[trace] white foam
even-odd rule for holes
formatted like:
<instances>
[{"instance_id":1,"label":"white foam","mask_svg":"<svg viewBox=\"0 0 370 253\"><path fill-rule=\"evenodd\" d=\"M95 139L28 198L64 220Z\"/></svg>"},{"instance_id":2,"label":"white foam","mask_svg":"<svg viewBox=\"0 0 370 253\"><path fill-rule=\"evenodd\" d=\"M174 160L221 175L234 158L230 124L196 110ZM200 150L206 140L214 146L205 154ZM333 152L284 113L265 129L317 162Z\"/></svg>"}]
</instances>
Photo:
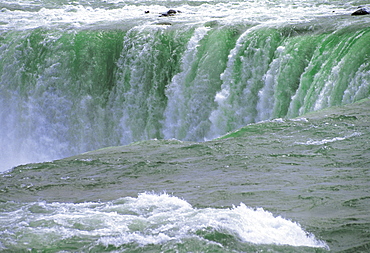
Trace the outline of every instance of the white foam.
<instances>
[{"instance_id":1,"label":"white foam","mask_svg":"<svg viewBox=\"0 0 370 253\"><path fill-rule=\"evenodd\" d=\"M123 198L112 202L98 203L83 203L79 204L65 203L55 203L49 204L44 202L32 203L12 212L6 213L5 219L0 219L1 226L5 230L0 235L9 239L16 234L33 234L30 243L36 242L42 245L52 244L59 240L75 237L90 237L95 243L107 246L112 245L118 247L128 243L137 243L138 245L159 244L165 243L171 240L181 240L185 238L193 238L208 241L195 233L200 230L211 229L235 236L237 240L258 244L268 244L315 247L328 247L325 243L316 239L313 235L304 231L299 224L278 216L276 217L271 213L260 208L255 209L248 207L242 203L238 206L229 209L217 209L213 208L195 209L185 200L166 194L152 194L144 193L135 198Z\"/></svg>"},{"instance_id":2,"label":"white foam","mask_svg":"<svg viewBox=\"0 0 370 253\"><path fill-rule=\"evenodd\" d=\"M308 119L303 117L304 118L296 118L290 119L290 121L297 122L309 122Z\"/></svg>"},{"instance_id":3,"label":"white foam","mask_svg":"<svg viewBox=\"0 0 370 253\"><path fill-rule=\"evenodd\" d=\"M150 5L147 1L91 1L78 4L74 3L59 5L56 3L43 3L43 1L33 1L18 1L14 3L9 3L1 10L2 14L2 22L7 23L0 27L18 28L22 29L43 26L53 26L67 23L77 27L102 22L112 22L134 20L134 21L145 20L151 22L157 19L164 19L158 17L160 13L168 10L167 2L162 0L152 1ZM289 1L254 1L207 1L207 2L195 0L184 3L184 1L171 1L171 8L175 8L181 10L181 14L170 18L171 21L188 22L206 22L209 20L216 20L227 23L242 22L270 22L275 23L297 21L304 21L313 17L328 15L338 15L347 11L348 5L338 4L331 4L325 3L321 5L314 1L301 0L294 4ZM147 14L144 14L145 11L151 11ZM11 6L17 6L16 10ZM194 4L194 2L199 2L199 4Z\"/></svg>"},{"instance_id":4,"label":"white foam","mask_svg":"<svg viewBox=\"0 0 370 253\"><path fill-rule=\"evenodd\" d=\"M295 144L304 145L321 145L338 141L340 141L353 137L362 135L361 133L355 132L347 136L341 137L327 138L320 140L309 140L305 142L295 142Z\"/></svg>"}]
</instances>

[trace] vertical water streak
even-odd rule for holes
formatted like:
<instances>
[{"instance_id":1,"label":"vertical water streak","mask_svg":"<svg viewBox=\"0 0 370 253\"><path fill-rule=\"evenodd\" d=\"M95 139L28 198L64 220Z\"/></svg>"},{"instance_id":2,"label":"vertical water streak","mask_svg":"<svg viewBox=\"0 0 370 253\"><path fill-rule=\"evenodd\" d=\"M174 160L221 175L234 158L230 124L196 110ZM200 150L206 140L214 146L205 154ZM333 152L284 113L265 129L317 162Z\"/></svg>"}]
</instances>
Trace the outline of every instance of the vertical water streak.
<instances>
[{"instance_id":1,"label":"vertical water streak","mask_svg":"<svg viewBox=\"0 0 370 253\"><path fill-rule=\"evenodd\" d=\"M164 136L166 139L172 138L185 139L189 130L189 123L187 122L191 116L197 116L195 115L190 115L192 112L192 106L196 106L189 101L190 94L198 92L196 87L191 87L189 83L191 82L192 76L197 67L197 55L200 39L201 41L210 29L202 26L195 29L193 35L189 41L186 50L182 56L181 65L181 72L175 75L166 90L166 95L168 99L168 103L165 111Z\"/></svg>"},{"instance_id":2,"label":"vertical water streak","mask_svg":"<svg viewBox=\"0 0 370 253\"><path fill-rule=\"evenodd\" d=\"M5 34L5 39L2 44L3 50L1 56L1 109L1 157L3 161L9 161L7 167L21 163L51 160L98 148L110 143L114 145L119 143L110 141L106 118L107 116L105 109L106 95L110 88L115 55L120 49L115 47L115 41L121 36L121 32L83 31L64 31L39 28L25 31L16 31Z\"/></svg>"},{"instance_id":3,"label":"vertical water streak","mask_svg":"<svg viewBox=\"0 0 370 253\"><path fill-rule=\"evenodd\" d=\"M316 47L315 51L306 69L302 74L299 87L292 100L287 116L294 117L314 110L318 110L327 107L339 105L350 102L354 102L354 100L350 101L348 86L353 85L354 80L358 80L357 75L364 75L365 68L358 73L358 69L364 67L363 63L366 57L368 49L364 44L368 36L366 31L357 31L349 32L345 26L344 30L338 30L330 34L317 36ZM356 90L364 83L360 81L356 83L357 88L350 88ZM366 97L366 94L362 94L362 98ZM362 81L366 82L366 78Z\"/></svg>"},{"instance_id":4,"label":"vertical water streak","mask_svg":"<svg viewBox=\"0 0 370 253\"><path fill-rule=\"evenodd\" d=\"M354 75L354 77L350 82L347 88L344 93L343 98L343 103L346 104L352 103L353 101L357 101L361 99L366 98L370 93L370 63L363 63L358 69Z\"/></svg>"},{"instance_id":5,"label":"vertical water streak","mask_svg":"<svg viewBox=\"0 0 370 253\"><path fill-rule=\"evenodd\" d=\"M276 87L278 83L278 78L280 74L280 70L283 61L287 61L291 60L290 54L284 55L285 46L279 46L276 51L275 55L276 55L275 59L272 61L267 72L266 73L263 78L264 85L262 89L258 93L259 98L256 107L258 113L255 120L256 122L269 119L273 116L273 111L276 98L275 96L276 92Z\"/></svg>"},{"instance_id":6,"label":"vertical water streak","mask_svg":"<svg viewBox=\"0 0 370 253\"><path fill-rule=\"evenodd\" d=\"M68 113L71 108L71 103L66 99L68 78L64 78L63 57L58 50L61 46L60 42L61 36L57 33L51 33L40 29L30 32L14 32L6 35L7 43L3 44L4 51L1 57L2 61L1 92L1 106L2 110L1 119L1 159L6 166L34 161L44 161L50 159L59 153L66 153L67 147L65 132L69 120ZM50 49L57 51L52 54Z\"/></svg>"},{"instance_id":7,"label":"vertical water streak","mask_svg":"<svg viewBox=\"0 0 370 253\"><path fill-rule=\"evenodd\" d=\"M219 107L211 113L210 120L212 124L210 136L218 136L241 126L255 121L257 114L258 93L262 89L264 84L263 79L268 69L270 64L273 59L274 53L280 42L280 36L279 32L273 29L260 28L258 25L242 33L235 46L231 51L229 55L229 59L225 70L221 76L222 83L221 90L216 94L215 99Z\"/></svg>"},{"instance_id":8,"label":"vertical water streak","mask_svg":"<svg viewBox=\"0 0 370 253\"><path fill-rule=\"evenodd\" d=\"M370 50L368 44L370 37L370 31L368 28L367 30L354 33L352 42L349 50L345 57L340 82L343 84L335 85L334 90L338 97L340 96L341 100L341 104L347 104L352 103L361 99L369 97L370 93L370 65L368 60L369 58ZM352 68L348 68L349 65Z\"/></svg>"},{"instance_id":9,"label":"vertical water streak","mask_svg":"<svg viewBox=\"0 0 370 253\"><path fill-rule=\"evenodd\" d=\"M303 114L313 109L313 104L317 101L318 95L324 87L328 77L332 71L332 67L336 60L337 56L331 51L338 49L338 40L337 36L327 35L318 36L318 38L315 42L316 48L305 71L301 74L300 84L296 92L293 96L287 116L290 117L295 117Z\"/></svg>"},{"instance_id":10,"label":"vertical water streak","mask_svg":"<svg viewBox=\"0 0 370 253\"><path fill-rule=\"evenodd\" d=\"M328 107L342 104L343 93L348 84L353 77L356 66L355 61L357 61L352 58L358 53L352 52L355 47L357 51L362 49L355 45L357 38L361 37L364 32L356 32L353 34L351 33L347 36L340 36L342 37L336 48L330 49L335 51L330 55L336 55L336 59L333 59L331 63L331 71L323 81L323 85L321 91L317 95L313 106L308 110L319 110Z\"/></svg>"},{"instance_id":11,"label":"vertical water streak","mask_svg":"<svg viewBox=\"0 0 370 253\"><path fill-rule=\"evenodd\" d=\"M112 109L114 116L119 119L114 120L117 125L118 121L121 134L120 139L120 144L126 144L142 138L147 139L144 132L146 125L146 120L148 116L147 100L149 91L152 88L148 86L153 73L150 71L152 63L156 65L157 61L153 56L153 50L155 41L164 28L160 28L151 30L144 27L135 27L130 30L123 39L124 47L118 62L118 71L116 75L117 80L115 90L115 104Z\"/></svg>"},{"instance_id":12,"label":"vertical water streak","mask_svg":"<svg viewBox=\"0 0 370 253\"><path fill-rule=\"evenodd\" d=\"M259 101L257 105L258 115L255 122L276 118L286 117L293 96L296 92L300 85L301 76L304 72L311 59L316 46L315 43L315 37L308 35L295 35L294 29L289 29L287 30L294 35L286 35L280 46L276 49L275 57L264 77L264 87L259 93Z\"/></svg>"},{"instance_id":13,"label":"vertical water streak","mask_svg":"<svg viewBox=\"0 0 370 253\"><path fill-rule=\"evenodd\" d=\"M165 95L165 90L173 76L179 72L179 62L184 50L184 45L187 41L192 29L187 27L178 30L163 26L147 26L135 27L128 31L123 41L123 49L117 64L117 70L115 76L115 87L109 98L109 105L112 112L112 120L116 125L115 132L121 144L127 144L131 142L145 139L158 138L163 138L162 131L162 126L164 111L167 103L167 99Z\"/></svg>"},{"instance_id":14,"label":"vertical water streak","mask_svg":"<svg viewBox=\"0 0 370 253\"><path fill-rule=\"evenodd\" d=\"M182 58L181 72L174 77L166 92L168 99L168 104L165 112L164 133L165 138L175 138L183 140L199 141L203 141L211 126L209 119L209 115L215 108L214 96L221 86L220 74L224 71L226 64L230 48L233 48L240 32L239 30L232 26L219 26L216 22L205 27L198 27L194 32L193 37L188 41L187 49Z\"/></svg>"}]
</instances>

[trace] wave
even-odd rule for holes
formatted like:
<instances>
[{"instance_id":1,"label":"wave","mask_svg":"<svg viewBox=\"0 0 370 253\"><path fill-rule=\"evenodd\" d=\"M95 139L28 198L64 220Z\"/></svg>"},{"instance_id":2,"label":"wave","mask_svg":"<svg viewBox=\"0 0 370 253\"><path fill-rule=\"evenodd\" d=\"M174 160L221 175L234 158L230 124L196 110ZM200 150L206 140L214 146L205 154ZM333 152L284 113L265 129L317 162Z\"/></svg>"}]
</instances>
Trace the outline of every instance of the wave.
<instances>
[{"instance_id":1,"label":"wave","mask_svg":"<svg viewBox=\"0 0 370 253\"><path fill-rule=\"evenodd\" d=\"M228 209L194 208L185 200L166 194L141 193L137 198L127 197L109 202L92 202L76 204L54 202L56 203L37 202L22 204L12 203L2 203L2 215L7 219L1 219L2 226L0 249L22 250L26 248L35 250L66 249L72 245L91 250L95 250L100 248L108 250L121 249L129 246L137 249L147 247L151 245L162 245L185 242L200 245L205 244L212 247L230 249L228 243L245 243L259 245L285 245L297 247L308 247L329 249L326 243L316 239L314 235L304 231L299 224L273 214L260 208L251 208L242 203L238 206Z\"/></svg>"}]
</instances>

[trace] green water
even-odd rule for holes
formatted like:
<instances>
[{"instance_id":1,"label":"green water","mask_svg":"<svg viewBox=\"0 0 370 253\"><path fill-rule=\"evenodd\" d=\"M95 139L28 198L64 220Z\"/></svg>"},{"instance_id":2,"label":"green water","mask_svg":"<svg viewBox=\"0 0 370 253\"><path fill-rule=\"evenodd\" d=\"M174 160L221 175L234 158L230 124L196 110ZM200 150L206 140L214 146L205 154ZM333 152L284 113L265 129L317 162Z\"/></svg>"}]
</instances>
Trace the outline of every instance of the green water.
<instances>
[{"instance_id":1,"label":"green water","mask_svg":"<svg viewBox=\"0 0 370 253\"><path fill-rule=\"evenodd\" d=\"M228 208L241 202L251 207L262 207L276 215L299 222L305 230L314 234L317 238L326 242L332 251L365 252L369 249L369 226L370 222L368 212L370 206L369 169L370 161L369 136L369 100L365 100L346 106L336 107L305 115L301 118L270 121L248 125L234 132L215 140L206 142L183 142L175 140L153 140L134 143L127 146L107 148L52 162L20 166L2 175L0 186L3 213L17 204L9 201L24 203L39 201L67 203L98 202L114 201L122 197L130 196L136 197L139 192L152 191L156 193L166 192L183 199L199 210L210 207L218 209ZM282 246L244 244L228 233L218 235L219 232L206 232L205 237L212 241L220 242L223 247L215 246L203 242L182 240L180 244L170 246L166 243L161 245L133 246L132 251L166 251L164 247L171 247L168 252L197 252L212 251L249 252L253 251L270 252L291 252L316 250L312 248L293 248ZM72 242L72 249L83 250L81 246L93 239L72 238L59 242L62 250ZM114 246L98 250L106 251L115 250ZM42 249L36 243L30 248Z\"/></svg>"},{"instance_id":2,"label":"green water","mask_svg":"<svg viewBox=\"0 0 370 253\"><path fill-rule=\"evenodd\" d=\"M363 1L346 1L297 0L213 1L93 1L16 0L0 4L1 15L0 28L0 172L0 205L0 252L327 252L370 252L369 140L370 50L370 16L350 16L358 6L368 4ZM170 8L182 11L171 17L160 16Z\"/></svg>"},{"instance_id":3,"label":"green water","mask_svg":"<svg viewBox=\"0 0 370 253\"><path fill-rule=\"evenodd\" d=\"M57 159L108 146L124 145L137 141L156 138L195 141L209 140L253 122L282 117L290 118L315 110L354 102L369 96L369 29L366 23L348 16L338 16L330 19L318 18L312 21L276 24L233 23L225 24L215 21L198 24L176 23L169 25L156 25L134 26L119 24L83 29L73 29L40 27L26 30L6 30L1 32L1 132L3 171L16 164Z\"/></svg>"}]
</instances>

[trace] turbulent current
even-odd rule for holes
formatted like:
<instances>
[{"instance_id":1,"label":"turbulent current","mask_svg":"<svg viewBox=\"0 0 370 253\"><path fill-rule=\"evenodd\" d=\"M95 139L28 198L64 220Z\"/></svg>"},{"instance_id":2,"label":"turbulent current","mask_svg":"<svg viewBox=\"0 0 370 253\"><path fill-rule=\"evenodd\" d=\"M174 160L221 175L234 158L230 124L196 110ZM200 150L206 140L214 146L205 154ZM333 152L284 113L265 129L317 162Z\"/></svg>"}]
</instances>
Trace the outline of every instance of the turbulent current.
<instances>
[{"instance_id":1,"label":"turbulent current","mask_svg":"<svg viewBox=\"0 0 370 253\"><path fill-rule=\"evenodd\" d=\"M13 0L0 2L0 172L0 252L324 252L329 251L370 252L370 144L370 112L370 15L351 16L358 8L366 5L367 1L282 0L144 1Z\"/></svg>"}]
</instances>

